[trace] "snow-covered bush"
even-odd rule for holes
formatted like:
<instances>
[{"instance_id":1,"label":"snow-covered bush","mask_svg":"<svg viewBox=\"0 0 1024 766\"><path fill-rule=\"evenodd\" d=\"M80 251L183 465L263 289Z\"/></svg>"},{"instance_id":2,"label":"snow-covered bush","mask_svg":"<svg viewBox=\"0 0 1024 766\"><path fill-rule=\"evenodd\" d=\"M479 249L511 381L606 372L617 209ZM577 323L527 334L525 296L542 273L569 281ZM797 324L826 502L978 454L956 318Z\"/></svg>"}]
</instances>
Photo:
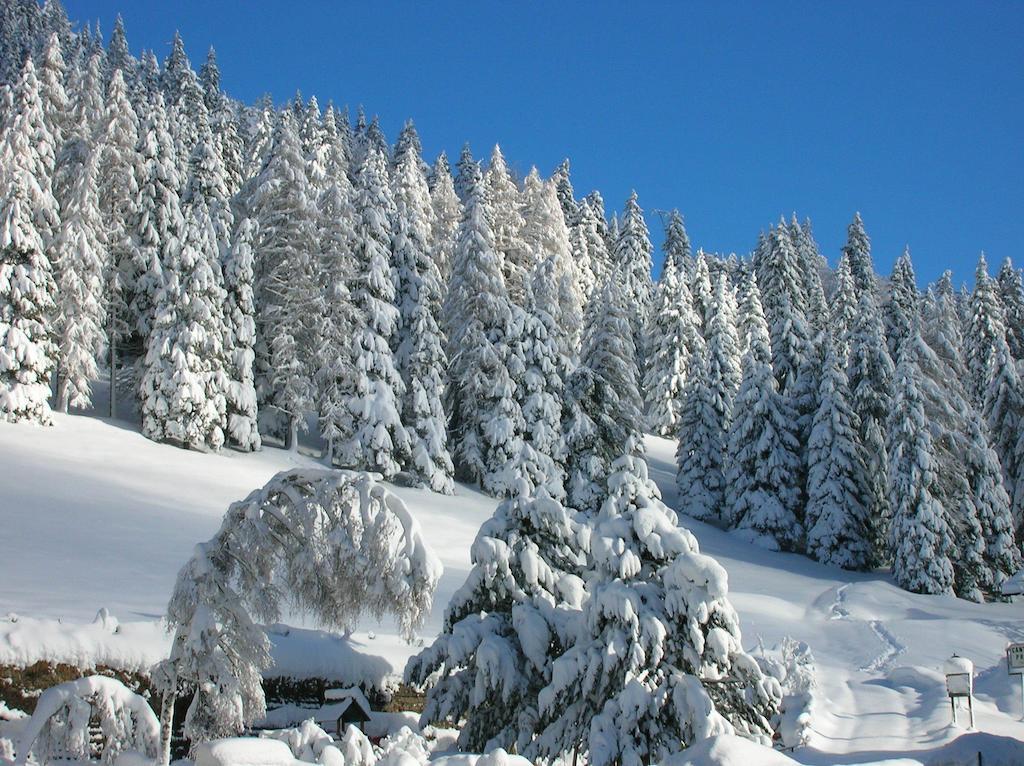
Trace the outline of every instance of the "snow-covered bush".
<instances>
[{"instance_id":1,"label":"snow-covered bush","mask_svg":"<svg viewBox=\"0 0 1024 766\"><path fill-rule=\"evenodd\" d=\"M345 757L344 751L335 746L333 738L313 720L309 719L292 728L261 732L261 738L281 741L287 745L296 759L326 766L372 766L373 760L362 759L363 751L357 747L352 749L357 758L349 759ZM346 731L345 743L348 744L350 732ZM362 737L368 747L368 740ZM349 725L349 729L355 728Z\"/></svg>"},{"instance_id":2,"label":"snow-covered bush","mask_svg":"<svg viewBox=\"0 0 1024 766\"><path fill-rule=\"evenodd\" d=\"M285 599L291 611L309 614L326 626L351 629L362 615L394 614L404 636L409 640L430 611L433 593L442 569L403 502L378 483L378 475L358 472L300 469L279 473L263 487L229 508L218 534L199 546L180 572L168 609L168 626L175 631L170 658L157 667L153 678L164 694L162 719L163 757L167 761L174 696L192 688L196 693L185 720L185 734L195 744L237 733L266 712L260 672L270 666L269 641L252 617L268 622L279 621Z\"/></svg>"},{"instance_id":3,"label":"snow-covered bush","mask_svg":"<svg viewBox=\"0 0 1024 766\"><path fill-rule=\"evenodd\" d=\"M56 758L92 759L96 754L92 743L91 730L95 724L103 740L98 753L101 763L110 764L123 752L133 750L143 752L150 759L157 757L159 742L159 723L148 702L115 679L102 676L92 676L60 684L47 690L40 696L34 713L22 730L17 745L17 764L26 764L33 755L36 762L44 764Z\"/></svg>"},{"instance_id":4,"label":"snow-covered bush","mask_svg":"<svg viewBox=\"0 0 1024 766\"><path fill-rule=\"evenodd\" d=\"M791 748L807 745L811 734L811 727L816 698L815 661L808 645L787 636L771 650L760 647L752 653L764 673L776 679L781 686L783 695L778 714L773 724L784 747Z\"/></svg>"}]
</instances>

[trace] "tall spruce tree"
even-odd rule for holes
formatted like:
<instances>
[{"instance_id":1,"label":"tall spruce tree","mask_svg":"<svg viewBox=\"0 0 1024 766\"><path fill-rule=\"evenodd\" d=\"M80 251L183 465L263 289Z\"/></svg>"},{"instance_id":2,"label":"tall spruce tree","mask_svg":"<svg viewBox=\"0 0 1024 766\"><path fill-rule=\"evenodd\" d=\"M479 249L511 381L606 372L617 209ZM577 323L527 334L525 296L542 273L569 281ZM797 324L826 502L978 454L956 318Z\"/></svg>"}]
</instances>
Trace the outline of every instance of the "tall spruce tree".
<instances>
[{"instance_id":1,"label":"tall spruce tree","mask_svg":"<svg viewBox=\"0 0 1024 766\"><path fill-rule=\"evenodd\" d=\"M885 307L884 320L889 350L893 359L898 359L902 343L912 333L912 329L920 315L920 295L917 289L913 268L908 247L895 263L889 284L889 299Z\"/></svg>"},{"instance_id":2,"label":"tall spruce tree","mask_svg":"<svg viewBox=\"0 0 1024 766\"><path fill-rule=\"evenodd\" d=\"M843 248L843 253L849 261L855 289L858 295L868 292L874 294L876 281L870 247L870 239L867 235L861 215L857 212L847 229L847 241Z\"/></svg>"},{"instance_id":3,"label":"tall spruce tree","mask_svg":"<svg viewBox=\"0 0 1024 766\"><path fill-rule=\"evenodd\" d=\"M52 137L47 130L33 63L29 58L25 63L17 89L17 112L6 129L0 153L4 160L0 204L0 418L9 422L28 421L49 424L51 420L48 400L50 393L49 381L56 354L53 318L56 287L47 250L58 222L56 202L51 192L51 181L54 164Z\"/></svg>"},{"instance_id":4,"label":"tall spruce tree","mask_svg":"<svg viewBox=\"0 0 1024 766\"><path fill-rule=\"evenodd\" d=\"M998 275L998 285L999 293L1004 312L1006 339L1014 358L1018 360L1024 359L1024 287L1021 276L1020 271L1014 268L1011 259L1005 258Z\"/></svg>"},{"instance_id":5,"label":"tall spruce tree","mask_svg":"<svg viewBox=\"0 0 1024 766\"><path fill-rule=\"evenodd\" d=\"M970 323L966 330L965 356L969 377L968 394L975 406L981 406L992 377L998 340L1006 336L1004 312L1000 298L998 284L988 275L986 262L983 252L978 261L975 276L975 284L970 303Z\"/></svg>"},{"instance_id":6,"label":"tall spruce tree","mask_svg":"<svg viewBox=\"0 0 1024 766\"><path fill-rule=\"evenodd\" d=\"M510 342L514 327L512 306L501 270L500 257L494 247L494 238L485 213L484 184L478 177L469 189L459 230L445 312L449 324L448 337L450 366L449 407L453 455L457 470L463 478L479 483L490 494L502 495L511 491L513 481L506 467L521 448L523 426L522 415L516 399L516 384L509 370Z\"/></svg>"},{"instance_id":7,"label":"tall spruce tree","mask_svg":"<svg viewBox=\"0 0 1024 766\"><path fill-rule=\"evenodd\" d=\"M226 299L224 307L227 335L225 353L227 385L225 391L226 423L226 436L230 446L243 451L259 450L262 442L259 432L254 368L256 335L256 310L254 292L254 262L253 245L256 238L255 225L251 219L243 218L236 227L230 249L226 254L223 266L223 276Z\"/></svg>"},{"instance_id":8,"label":"tall spruce tree","mask_svg":"<svg viewBox=\"0 0 1024 766\"><path fill-rule=\"evenodd\" d=\"M398 153L394 177L394 194L396 206L394 254L398 275L401 330L396 357L405 388L401 414L412 438L412 470L418 478L433 490L450 494L453 490L453 466L447 444L447 426L443 405L447 359L440 327L441 293L440 277L430 247L433 212L421 156L416 148L418 141L410 122L402 133L409 145Z\"/></svg>"},{"instance_id":9,"label":"tall spruce tree","mask_svg":"<svg viewBox=\"0 0 1024 766\"><path fill-rule=\"evenodd\" d=\"M998 456L1002 471L1004 485L1010 500L1011 515L1017 541L1024 541L1024 441L1019 437L1024 426L1024 384L1008 346L1004 339L997 339L997 350L993 372L986 394L983 412L991 445Z\"/></svg>"},{"instance_id":10,"label":"tall spruce tree","mask_svg":"<svg viewBox=\"0 0 1024 766\"><path fill-rule=\"evenodd\" d=\"M813 419L808 455L808 501L804 521L807 537L807 551L814 558L824 563L856 570L867 569L874 559L872 527L869 523L866 486L867 476L853 410L844 361L829 335L825 332L817 407Z\"/></svg>"},{"instance_id":11,"label":"tall spruce tree","mask_svg":"<svg viewBox=\"0 0 1024 766\"><path fill-rule=\"evenodd\" d=\"M353 432L349 444L342 448L345 455L354 457L356 467L379 472L389 478L397 474L410 459L412 444L401 415L401 403L406 389L395 362L392 346L397 340L401 317L397 301L392 249L394 232L395 202L389 185L386 159L375 146L371 145L357 174L355 193L355 253L356 271L352 285L352 298L357 318L353 346L353 359L356 373L353 392L349 405L353 421Z\"/></svg>"},{"instance_id":12,"label":"tall spruce tree","mask_svg":"<svg viewBox=\"0 0 1024 766\"><path fill-rule=\"evenodd\" d=\"M954 583L953 546L946 508L936 498L938 479L935 469L932 439L925 413L919 357L923 344L915 321L900 346L900 355L895 377L895 395L889 432L890 480L890 503L892 510L891 546L893 553L893 574L899 586L914 592L938 594L952 592Z\"/></svg>"},{"instance_id":13,"label":"tall spruce tree","mask_svg":"<svg viewBox=\"0 0 1024 766\"><path fill-rule=\"evenodd\" d=\"M615 243L613 258L618 277L622 282L627 307L630 312L630 322L636 354L637 369L645 369L646 352L644 348L644 334L653 294L651 247L648 229L638 202L637 193L633 192L626 202L620 230Z\"/></svg>"},{"instance_id":14,"label":"tall spruce tree","mask_svg":"<svg viewBox=\"0 0 1024 766\"><path fill-rule=\"evenodd\" d=\"M799 546L804 534L798 519L800 489L797 485L800 459L798 435L794 416L785 398L780 395L771 367L770 341L755 275L752 271L743 285L740 310L746 330L747 347L742 364L742 381L734 402L725 451L730 457L724 469L726 486L723 519L728 526L746 528L754 539L769 547L793 550Z\"/></svg>"},{"instance_id":15,"label":"tall spruce tree","mask_svg":"<svg viewBox=\"0 0 1024 766\"><path fill-rule=\"evenodd\" d=\"M523 239L524 220L519 189L511 176L499 146L495 145L490 158L490 163L483 177L488 221L494 234L495 249L500 258L506 287L513 302L520 306L524 305L525 285L531 269L530 254Z\"/></svg>"}]
</instances>

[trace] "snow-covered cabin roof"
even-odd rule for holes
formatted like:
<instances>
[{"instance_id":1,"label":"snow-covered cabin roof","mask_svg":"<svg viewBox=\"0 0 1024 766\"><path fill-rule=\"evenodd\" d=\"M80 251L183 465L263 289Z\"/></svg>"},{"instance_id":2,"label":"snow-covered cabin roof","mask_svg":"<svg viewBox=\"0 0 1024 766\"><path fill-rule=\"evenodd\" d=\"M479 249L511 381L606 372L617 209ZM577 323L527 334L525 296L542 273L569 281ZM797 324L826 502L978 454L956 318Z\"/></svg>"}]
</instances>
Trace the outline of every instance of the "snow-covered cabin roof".
<instances>
[{"instance_id":1,"label":"snow-covered cabin roof","mask_svg":"<svg viewBox=\"0 0 1024 766\"><path fill-rule=\"evenodd\" d=\"M337 712L338 718L348 712L356 713L363 720L370 720L371 706L362 691L357 686L348 688L338 688L326 689L324 695L325 701L336 704L331 705ZM357 710L351 709L354 704Z\"/></svg>"}]
</instances>

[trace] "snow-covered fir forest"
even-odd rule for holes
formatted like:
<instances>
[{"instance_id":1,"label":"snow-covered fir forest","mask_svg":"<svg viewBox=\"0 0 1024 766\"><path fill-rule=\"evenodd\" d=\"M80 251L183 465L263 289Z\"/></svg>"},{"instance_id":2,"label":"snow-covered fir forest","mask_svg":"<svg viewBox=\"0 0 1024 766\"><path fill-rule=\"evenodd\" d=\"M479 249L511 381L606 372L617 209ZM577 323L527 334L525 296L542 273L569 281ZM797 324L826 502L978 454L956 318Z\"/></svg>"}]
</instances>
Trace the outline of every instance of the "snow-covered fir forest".
<instances>
[{"instance_id":1,"label":"snow-covered fir forest","mask_svg":"<svg viewBox=\"0 0 1024 766\"><path fill-rule=\"evenodd\" d=\"M304 97L244 105L223 92L213 49L196 69L177 34L167 58L132 49L120 20L106 39L87 25L75 32L58 0L8 0L0 21L0 422L52 425L54 415L94 407L135 418L146 439L204 453L257 451L267 444L295 450L307 428L324 444L321 463L448 495L469 484L494 498L497 509L476 538L469 578L451 599L440 636L410 659L405 681L426 691L425 720L459 723L458 746L469 753L503 749L537 760L584 758L595 766L659 762L686 746L726 732L769 745L778 735L784 689L765 663L744 650L724 571L679 521L679 514L711 524L763 549L795 553L847 571L887 571L904 590L991 602L1021 565L1024 530L1024 286L1014 264L979 261L973 285L956 286L949 272L923 288L906 251L888 276L876 275L867 223L855 212L834 267L818 250L810 220L788 213L750 236L751 253L716 254L692 247L681 212L646 217L637 193L610 206L598 191L574 190L568 162L518 178L497 145L480 159L465 145L458 157L425 157L412 119L392 142L368 113ZM251 621L205 579L220 566L258 591L259 571L274 571L265 530L228 514L220 534L224 550L183 568L168 615L176 636L164 690L200 689L184 726L196 742L239 732L266 712L257 672L269 662ZM341 627L363 611L397 613L411 636L437 582L428 556L409 555L384 596L325 594L309 570L287 569L300 606ZM669 509L649 475L644 434L675 440L678 501ZM241 636L225 658L194 635L226 622ZM663 264L655 281L651 226L664 227ZM280 616L276 593L260 595L259 618ZM398 519L409 540L417 540L404 512L364 488Z\"/></svg>"}]
</instances>

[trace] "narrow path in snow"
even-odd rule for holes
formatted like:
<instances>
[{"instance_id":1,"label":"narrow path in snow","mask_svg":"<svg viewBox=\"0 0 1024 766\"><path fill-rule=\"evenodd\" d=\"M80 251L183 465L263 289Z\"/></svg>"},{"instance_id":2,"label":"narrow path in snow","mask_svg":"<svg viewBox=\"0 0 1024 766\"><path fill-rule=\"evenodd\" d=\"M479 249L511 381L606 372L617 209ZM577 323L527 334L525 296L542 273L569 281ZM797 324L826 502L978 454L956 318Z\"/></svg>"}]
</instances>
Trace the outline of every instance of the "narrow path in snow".
<instances>
[{"instance_id":1,"label":"narrow path in snow","mask_svg":"<svg viewBox=\"0 0 1024 766\"><path fill-rule=\"evenodd\" d=\"M871 662L859 669L865 672L885 672L892 668L895 659L906 651L906 646L900 642L881 620L869 620L868 624L873 633L884 646L883 652Z\"/></svg>"}]
</instances>

